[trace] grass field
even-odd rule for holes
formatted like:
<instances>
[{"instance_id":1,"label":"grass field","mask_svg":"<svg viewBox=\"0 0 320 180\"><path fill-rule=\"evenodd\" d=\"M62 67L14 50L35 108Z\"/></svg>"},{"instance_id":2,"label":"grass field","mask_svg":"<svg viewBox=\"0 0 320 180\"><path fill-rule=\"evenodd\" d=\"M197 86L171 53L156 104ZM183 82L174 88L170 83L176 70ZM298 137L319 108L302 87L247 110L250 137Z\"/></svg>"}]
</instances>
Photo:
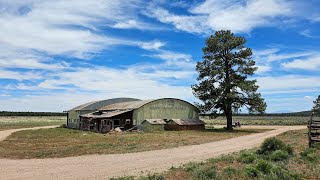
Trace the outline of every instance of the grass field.
<instances>
[{"instance_id":1,"label":"grass field","mask_svg":"<svg viewBox=\"0 0 320 180\"><path fill-rule=\"evenodd\" d=\"M318 144L313 148L308 148L307 135L307 130L300 130L298 131L289 131L278 136L277 139L279 139L285 143L281 149L278 147L281 147L279 142L271 141L258 149L249 150L243 151L229 155L222 156L218 158L209 159L205 162L199 163L190 163L177 168L172 168L168 171L161 174L151 174L145 177L130 177L112 178L119 180L126 180L137 179L144 180L151 179L182 180L197 179L201 180L212 179L278 179L286 180L297 179L320 179L320 144ZM270 142L278 146L272 146ZM280 150L274 150L278 148Z\"/></svg>"},{"instance_id":2,"label":"grass field","mask_svg":"<svg viewBox=\"0 0 320 180\"><path fill-rule=\"evenodd\" d=\"M302 117L296 116L233 116L233 121L238 121L243 125L306 125L310 119L310 117L306 117L300 116ZM202 117L201 119L207 123L207 125L225 125L226 121L225 117L209 118L211 117ZM320 120L319 116L314 118Z\"/></svg>"},{"instance_id":3,"label":"grass field","mask_svg":"<svg viewBox=\"0 0 320 180\"><path fill-rule=\"evenodd\" d=\"M203 131L171 131L148 133L132 133L102 134L68 129L64 128L56 128L52 129L31 130L16 132L0 143L0 158L15 158L19 159L26 158L39 158L60 157L75 156L87 154L104 154L123 153L143 151L176 147L186 145L200 144L208 142L216 141L240 136L244 135L266 131L262 129L256 130L249 129L247 130L244 129L225 132L227 131L223 129L215 129Z\"/></svg>"},{"instance_id":4,"label":"grass field","mask_svg":"<svg viewBox=\"0 0 320 180\"><path fill-rule=\"evenodd\" d=\"M66 123L66 117L62 116L6 116L0 116L0 131L3 130L10 129L23 128L41 126L56 125L60 125ZM234 116L234 121L240 121L242 125L306 125L310 117L284 116ZM213 119L206 117L200 118L206 122L208 127L215 125L226 125L226 118L220 117ZM317 118L320 120L320 118L318 116Z\"/></svg>"},{"instance_id":5,"label":"grass field","mask_svg":"<svg viewBox=\"0 0 320 180\"><path fill-rule=\"evenodd\" d=\"M66 117L62 116L0 116L0 131L3 130L11 129L24 128L40 126L59 125L66 123Z\"/></svg>"}]
</instances>

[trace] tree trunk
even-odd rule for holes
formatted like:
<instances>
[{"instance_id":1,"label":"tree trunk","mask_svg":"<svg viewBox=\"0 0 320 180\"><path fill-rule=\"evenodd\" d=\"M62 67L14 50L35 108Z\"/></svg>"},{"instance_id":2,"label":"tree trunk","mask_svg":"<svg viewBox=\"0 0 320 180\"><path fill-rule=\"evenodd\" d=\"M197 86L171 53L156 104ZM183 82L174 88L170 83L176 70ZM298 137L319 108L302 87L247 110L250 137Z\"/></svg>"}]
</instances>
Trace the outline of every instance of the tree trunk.
<instances>
[{"instance_id":1,"label":"tree trunk","mask_svg":"<svg viewBox=\"0 0 320 180\"><path fill-rule=\"evenodd\" d=\"M232 110L231 105L227 105L227 109L225 115L226 115L227 123L227 130L233 130L232 123Z\"/></svg>"}]
</instances>

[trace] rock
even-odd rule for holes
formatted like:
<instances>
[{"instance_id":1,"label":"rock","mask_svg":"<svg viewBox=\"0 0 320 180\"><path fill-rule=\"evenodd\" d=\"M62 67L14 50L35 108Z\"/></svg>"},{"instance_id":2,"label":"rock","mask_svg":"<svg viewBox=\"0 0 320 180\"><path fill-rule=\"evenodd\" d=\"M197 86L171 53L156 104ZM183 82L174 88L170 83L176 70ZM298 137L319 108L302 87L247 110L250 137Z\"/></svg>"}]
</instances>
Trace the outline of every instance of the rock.
<instances>
[{"instance_id":1,"label":"rock","mask_svg":"<svg viewBox=\"0 0 320 180\"><path fill-rule=\"evenodd\" d=\"M122 132L122 130L118 127L113 130L117 132Z\"/></svg>"}]
</instances>

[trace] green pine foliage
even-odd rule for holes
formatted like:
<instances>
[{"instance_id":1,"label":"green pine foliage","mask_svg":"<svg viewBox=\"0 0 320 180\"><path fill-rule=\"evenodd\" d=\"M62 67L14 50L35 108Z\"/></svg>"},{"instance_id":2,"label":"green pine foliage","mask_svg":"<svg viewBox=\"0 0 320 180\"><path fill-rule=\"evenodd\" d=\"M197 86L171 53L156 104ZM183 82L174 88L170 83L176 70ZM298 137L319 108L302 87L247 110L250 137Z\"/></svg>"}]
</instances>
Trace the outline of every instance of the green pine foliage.
<instances>
[{"instance_id":1,"label":"green pine foliage","mask_svg":"<svg viewBox=\"0 0 320 180\"><path fill-rule=\"evenodd\" d=\"M194 95L204 103L200 104L197 104L200 109L203 113L214 114L222 111L227 118L227 128L232 130L232 113L237 111L242 107L246 107L250 113L258 112L261 113L265 112L266 104L260 93L257 94L258 86L255 79L249 79L257 69L255 66L255 62L252 58L252 50L244 46L246 42L245 38L236 36L228 30L217 31L217 32L206 40L206 45L203 49L203 61L197 63L196 70L198 71L199 75L197 79L199 83L192 86L193 92Z\"/></svg>"},{"instance_id":2,"label":"green pine foliage","mask_svg":"<svg viewBox=\"0 0 320 180\"><path fill-rule=\"evenodd\" d=\"M313 100L314 105L312 109L312 111L320 114L320 94L314 102Z\"/></svg>"}]
</instances>

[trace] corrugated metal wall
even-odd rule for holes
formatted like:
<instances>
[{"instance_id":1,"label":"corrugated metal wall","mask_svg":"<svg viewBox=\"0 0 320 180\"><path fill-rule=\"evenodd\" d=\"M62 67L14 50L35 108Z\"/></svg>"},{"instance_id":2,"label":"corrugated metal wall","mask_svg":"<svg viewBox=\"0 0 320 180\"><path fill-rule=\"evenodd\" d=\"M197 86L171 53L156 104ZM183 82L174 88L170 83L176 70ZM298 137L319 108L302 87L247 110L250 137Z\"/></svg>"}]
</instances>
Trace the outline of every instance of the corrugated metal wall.
<instances>
[{"instance_id":1,"label":"corrugated metal wall","mask_svg":"<svg viewBox=\"0 0 320 180\"><path fill-rule=\"evenodd\" d=\"M184 101L177 99L161 99L154 101L145 105L138 109L134 110L133 116L133 120L134 124L140 124L143 120L148 119L198 119L198 114L199 112L197 108L190 104Z\"/></svg>"}]
</instances>

